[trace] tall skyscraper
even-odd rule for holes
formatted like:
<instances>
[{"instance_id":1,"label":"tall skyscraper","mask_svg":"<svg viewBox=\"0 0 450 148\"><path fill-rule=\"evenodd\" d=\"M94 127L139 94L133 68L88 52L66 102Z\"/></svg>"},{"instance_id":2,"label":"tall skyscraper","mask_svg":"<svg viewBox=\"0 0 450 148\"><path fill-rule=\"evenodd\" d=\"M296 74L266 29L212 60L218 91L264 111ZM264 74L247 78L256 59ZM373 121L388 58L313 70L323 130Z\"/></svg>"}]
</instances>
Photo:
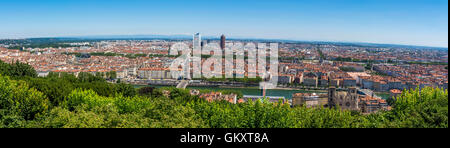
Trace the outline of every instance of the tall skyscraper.
<instances>
[{"instance_id":1,"label":"tall skyscraper","mask_svg":"<svg viewBox=\"0 0 450 148\"><path fill-rule=\"evenodd\" d=\"M223 35L221 37L221 44L220 45L222 50L224 50L226 45L226 37L227 36Z\"/></svg>"},{"instance_id":2,"label":"tall skyscraper","mask_svg":"<svg viewBox=\"0 0 450 148\"><path fill-rule=\"evenodd\" d=\"M197 47L201 47L201 37L200 33L196 33L194 36L193 44L194 48Z\"/></svg>"},{"instance_id":3,"label":"tall skyscraper","mask_svg":"<svg viewBox=\"0 0 450 148\"><path fill-rule=\"evenodd\" d=\"M193 64L192 71L192 77L195 78L201 78L201 52L204 45L202 45L203 43L201 39L201 37L200 33L198 33L194 35L193 44L193 51L192 66Z\"/></svg>"}]
</instances>

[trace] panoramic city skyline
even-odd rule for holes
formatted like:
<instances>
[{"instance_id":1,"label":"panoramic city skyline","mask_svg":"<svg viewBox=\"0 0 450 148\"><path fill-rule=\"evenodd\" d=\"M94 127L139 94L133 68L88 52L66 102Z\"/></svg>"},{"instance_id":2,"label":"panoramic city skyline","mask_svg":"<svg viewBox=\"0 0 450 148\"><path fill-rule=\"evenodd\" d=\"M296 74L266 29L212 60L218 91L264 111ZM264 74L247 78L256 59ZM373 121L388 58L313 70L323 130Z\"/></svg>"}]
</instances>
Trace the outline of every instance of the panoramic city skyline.
<instances>
[{"instance_id":1,"label":"panoramic city skyline","mask_svg":"<svg viewBox=\"0 0 450 148\"><path fill-rule=\"evenodd\" d=\"M448 0L398 0L394 1L382 0L346 0L342 1L314 0L294 1L290 0L270 1L236 0L226 1L183 1L179 0L149 1L136 0L132 1L110 1L98 0L94 1L76 0L59 1L53 0L32 1L28 0L12 1L6 0L0 2L3 7L0 12L5 15L3 19L4 23L0 23L0 38L66 37L79 36L112 35L188 35L199 31L205 36L219 36L223 34L230 38L247 38L278 39L310 41L355 42L410 45L441 47L448 47Z\"/></svg>"},{"instance_id":2,"label":"panoramic city skyline","mask_svg":"<svg viewBox=\"0 0 450 148\"><path fill-rule=\"evenodd\" d=\"M0 130L6 128L167 128L176 130L151 132L149 137L139 137L150 144L175 145L259 145L298 144L299 135L312 135L294 131L298 128L448 128L448 0L221 0L58 0L1 0L0 47ZM270 129L288 129L294 136L274 132ZM352 136L366 133L353 131ZM388 139L379 142L393 141Z\"/></svg>"}]
</instances>

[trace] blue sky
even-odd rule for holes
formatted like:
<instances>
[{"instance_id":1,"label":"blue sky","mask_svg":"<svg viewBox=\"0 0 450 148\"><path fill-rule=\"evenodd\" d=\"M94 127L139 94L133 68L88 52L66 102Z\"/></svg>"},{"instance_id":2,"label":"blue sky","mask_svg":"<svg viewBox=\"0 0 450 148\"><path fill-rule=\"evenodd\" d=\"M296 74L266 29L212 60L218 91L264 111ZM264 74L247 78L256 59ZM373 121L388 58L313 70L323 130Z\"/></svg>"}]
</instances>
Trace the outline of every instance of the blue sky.
<instances>
[{"instance_id":1,"label":"blue sky","mask_svg":"<svg viewBox=\"0 0 450 148\"><path fill-rule=\"evenodd\" d=\"M152 34L165 35L191 34L198 32L208 36L218 36L222 34L232 37L240 37L286 39L312 41L335 41L381 43L386 43L448 47L448 0L0 0L0 38L49 37L68 36L103 35L147 35Z\"/></svg>"}]
</instances>

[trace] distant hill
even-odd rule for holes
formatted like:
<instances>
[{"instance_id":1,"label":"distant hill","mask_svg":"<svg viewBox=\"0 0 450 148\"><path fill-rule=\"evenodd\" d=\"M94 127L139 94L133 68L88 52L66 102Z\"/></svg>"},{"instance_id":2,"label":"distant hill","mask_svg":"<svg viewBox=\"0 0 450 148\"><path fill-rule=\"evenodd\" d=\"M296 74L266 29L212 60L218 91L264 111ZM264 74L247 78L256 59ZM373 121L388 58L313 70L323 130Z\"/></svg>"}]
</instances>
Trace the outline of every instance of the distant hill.
<instances>
[{"instance_id":1,"label":"distant hill","mask_svg":"<svg viewBox=\"0 0 450 148\"><path fill-rule=\"evenodd\" d=\"M65 37L43 38L36 38L20 39L17 41L26 42L38 43L61 42L68 42L87 41L110 40L192 40L193 36L191 35L99 35L95 36L83 36ZM420 49L428 49L448 51L448 48L440 47L415 46L411 45L384 44L369 43L347 42L340 42L318 41L300 41L294 40L272 39L246 38L235 38L231 37L226 40L243 41L248 41L269 42L292 43L316 44L323 45L328 44L342 46L370 47L383 48L397 48ZM202 39L209 40L219 40L219 36L202 36ZM8 40L9 42L12 40Z\"/></svg>"}]
</instances>

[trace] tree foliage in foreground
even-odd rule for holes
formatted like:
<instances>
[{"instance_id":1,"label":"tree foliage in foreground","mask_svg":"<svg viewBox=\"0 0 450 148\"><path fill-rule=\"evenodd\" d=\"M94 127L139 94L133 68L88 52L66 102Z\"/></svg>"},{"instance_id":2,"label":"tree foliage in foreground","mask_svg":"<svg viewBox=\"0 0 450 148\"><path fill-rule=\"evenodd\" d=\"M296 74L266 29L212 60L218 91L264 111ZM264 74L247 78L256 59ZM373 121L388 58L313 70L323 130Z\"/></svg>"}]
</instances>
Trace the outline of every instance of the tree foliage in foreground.
<instances>
[{"instance_id":1,"label":"tree foliage in foreground","mask_svg":"<svg viewBox=\"0 0 450 148\"><path fill-rule=\"evenodd\" d=\"M2 77L0 74L0 127L20 127L25 125L27 121L31 121L41 116L45 115L48 111L50 107L50 103L43 93L31 88L29 88L27 84L22 81L13 81L6 77Z\"/></svg>"},{"instance_id":2,"label":"tree foliage in foreground","mask_svg":"<svg viewBox=\"0 0 450 148\"><path fill-rule=\"evenodd\" d=\"M224 101L210 103L195 96L188 95L190 91L170 88L171 93L168 98L161 94L169 88L147 90L152 95L144 96L139 95L127 96L119 94L104 96L90 89L76 88L64 97L60 103L52 105L46 96L39 91L28 86L26 81L9 79L8 77L0 76L0 128L126 128L424 128L448 128L448 92L440 89L426 88L422 90L414 90L406 91L396 99L392 111L366 115L353 112L322 108L312 109L303 107L291 108L287 105L270 103L266 101L260 101L237 104L232 104Z\"/></svg>"},{"instance_id":3,"label":"tree foliage in foreground","mask_svg":"<svg viewBox=\"0 0 450 148\"><path fill-rule=\"evenodd\" d=\"M24 63L20 63L19 61L14 62L16 63L9 64L4 62L0 60L0 74L13 77L37 77L37 73L33 67L29 65Z\"/></svg>"}]
</instances>

